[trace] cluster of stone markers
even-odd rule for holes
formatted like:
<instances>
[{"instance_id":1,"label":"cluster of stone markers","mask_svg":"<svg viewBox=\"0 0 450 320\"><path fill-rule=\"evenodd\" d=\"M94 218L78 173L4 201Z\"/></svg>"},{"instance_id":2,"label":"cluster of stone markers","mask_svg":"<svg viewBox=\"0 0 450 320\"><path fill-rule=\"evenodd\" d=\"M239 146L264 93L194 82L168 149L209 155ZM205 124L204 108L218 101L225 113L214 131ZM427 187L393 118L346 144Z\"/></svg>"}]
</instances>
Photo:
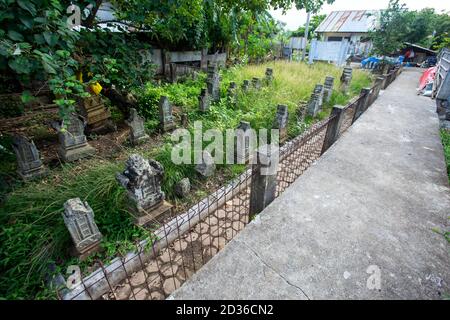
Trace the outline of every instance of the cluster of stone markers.
<instances>
[{"instance_id":1,"label":"cluster of stone markers","mask_svg":"<svg viewBox=\"0 0 450 320\"><path fill-rule=\"evenodd\" d=\"M316 84L307 106L307 114L314 117L322 110L323 104L325 102L330 102L331 96L333 91L334 83L334 78L328 75L325 79L324 84ZM348 92L352 77L352 68L348 67L345 67L341 76L340 81L340 89L344 94L348 94ZM300 112L301 116L303 114Z\"/></svg>"},{"instance_id":2,"label":"cluster of stone markers","mask_svg":"<svg viewBox=\"0 0 450 320\"><path fill-rule=\"evenodd\" d=\"M165 194L161 189L164 173L164 169L160 163L151 159L145 159L136 153L127 158L125 171L116 175L118 183L126 189L129 206L129 210L133 215L135 224L141 226L145 225L159 217L172 212L172 205L165 200ZM88 204L77 198L67 200L64 206L63 218L74 243L74 252L81 260L98 250L102 237L94 220L94 213ZM69 116L70 122L65 128L62 122L52 124L58 132L59 142L58 154L63 161L70 162L90 156L95 153L95 149L89 145L84 132L87 124L83 117L74 113ZM48 172L41 160L34 142L22 136L15 136L13 140L13 148L16 154L18 162L18 173L25 180L45 176ZM207 89L202 89L199 99L199 107L201 111L208 111L210 100L216 101L220 99L220 77L216 66L209 66L208 70ZM319 84L315 87L308 105L308 114L315 116L321 109L324 100L329 101L332 93L334 81L333 77L326 77L324 85ZM236 150L244 150L244 152L236 152L236 163L248 163L251 155L249 136L244 133L251 129L249 122L241 121L237 129ZM130 128L130 142L135 146L150 138L145 132L144 119L140 117L135 109L131 109L130 116L127 122ZM172 106L166 96L161 96L159 104L159 112L160 128L164 132L174 129L175 124L172 112ZM278 105L273 127L280 130L280 142L287 140L288 109L286 105ZM196 164L195 169L202 177L207 178L214 174L216 168L213 157L208 152L204 150L201 164ZM190 191L190 182L188 178L184 178L175 185L175 194L180 197L186 196ZM347 91L351 80L352 68L344 68L341 80L341 88ZM233 81L228 89L228 97L233 104L237 100L237 85ZM265 75L264 84L270 84L273 80L273 69L267 68ZM251 82L254 89L262 88L260 78L253 78ZM243 91L249 90L250 81L244 80L242 87ZM187 117L183 122L188 122Z\"/></svg>"}]
</instances>

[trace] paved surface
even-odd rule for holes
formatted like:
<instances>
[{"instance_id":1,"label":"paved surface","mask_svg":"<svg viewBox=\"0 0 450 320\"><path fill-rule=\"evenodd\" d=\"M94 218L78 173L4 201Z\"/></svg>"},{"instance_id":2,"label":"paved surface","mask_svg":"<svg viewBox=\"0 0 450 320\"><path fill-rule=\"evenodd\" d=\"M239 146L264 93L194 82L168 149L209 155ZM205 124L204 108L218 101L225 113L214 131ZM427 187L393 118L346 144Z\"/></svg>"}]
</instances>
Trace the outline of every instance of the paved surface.
<instances>
[{"instance_id":1,"label":"paved surface","mask_svg":"<svg viewBox=\"0 0 450 320\"><path fill-rule=\"evenodd\" d=\"M449 243L432 229L449 229L448 217L450 213L450 196L434 104L430 99L416 95L415 89L420 73L416 70L405 70L374 104L325 154L262 213L177 291L171 297L178 299L438 299L450 294L450 270ZM381 289L377 290L375 284L379 267ZM375 285L374 289L368 289L367 282Z\"/></svg>"}]
</instances>

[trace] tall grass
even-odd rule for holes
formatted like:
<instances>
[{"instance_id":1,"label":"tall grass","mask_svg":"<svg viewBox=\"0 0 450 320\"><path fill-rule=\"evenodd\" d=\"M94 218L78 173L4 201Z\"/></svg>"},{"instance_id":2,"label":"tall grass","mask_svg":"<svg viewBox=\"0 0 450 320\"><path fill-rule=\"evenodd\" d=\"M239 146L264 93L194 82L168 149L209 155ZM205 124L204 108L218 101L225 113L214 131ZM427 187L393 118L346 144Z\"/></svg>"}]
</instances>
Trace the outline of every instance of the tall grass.
<instances>
[{"instance_id":1,"label":"tall grass","mask_svg":"<svg viewBox=\"0 0 450 320\"><path fill-rule=\"evenodd\" d=\"M0 233L0 297L13 298L31 298L52 297L51 293L45 291L44 278L49 263L54 262L63 269L66 265L79 263L67 253L72 242L62 220L63 203L68 199L78 197L90 204L95 214L95 219L103 236L104 253L98 257L107 259L130 248L136 239L140 239L148 235L146 231L135 226L126 209L126 193L115 180L115 173L123 170L123 163L95 158L76 166L66 165L53 171L52 176L40 182L34 182L18 187L8 195L0 208L0 222L2 227ZM221 101L211 106L209 113L203 114L198 111L197 100L201 88L205 86L205 76L182 83L157 86L149 84L141 94L140 101L140 112L146 116L149 129L153 130L157 121L158 100L161 95L167 95L172 102L189 114L191 125L188 129L192 131L192 123L196 120L202 120L204 130L211 128L223 129L236 128L240 120L249 121L254 129L271 128L275 114L277 104L286 104L290 111L288 132L291 136L297 134L299 129L295 117L295 111L299 102L308 100L315 84L322 83L327 75L335 76L335 89L339 83L341 69L327 64L315 64L311 66L300 63L275 62L262 65L237 66L222 72ZM197 186L206 184L197 178L193 165L176 165L171 160L172 143L167 136L165 142L161 148L144 152L144 156L150 156L161 162L165 169L163 188L169 199L173 199L173 185L184 177L189 177ZM256 92L252 90L245 94L240 91L237 106L232 106L227 102L226 93L230 81L234 81L240 86L243 80L255 77L263 78L266 67L273 67L275 79L272 84ZM370 85L371 79L365 72L354 70L349 96L345 96L336 89L333 93L331 101L319 117L324 117L332 104L344 104L362 88ZM218 169L236 175L243 171L245 166L237 165L225 166L221 165ZM136 150L130 149L124 153L130 153ZM88 266L92 259L84 263Z\"/></svg>"},{"instance_id":2,"label":"tall grass","mask_svg":"<svg viewBox=\"0 0 450 320\"><path fill-rule=\"evenodd\" d=\"M443 129L442 128L440 132L444 151L444 153L447 166L447 170L449 182L450 184L450 131Z\"/></svg>"}]
</instances>

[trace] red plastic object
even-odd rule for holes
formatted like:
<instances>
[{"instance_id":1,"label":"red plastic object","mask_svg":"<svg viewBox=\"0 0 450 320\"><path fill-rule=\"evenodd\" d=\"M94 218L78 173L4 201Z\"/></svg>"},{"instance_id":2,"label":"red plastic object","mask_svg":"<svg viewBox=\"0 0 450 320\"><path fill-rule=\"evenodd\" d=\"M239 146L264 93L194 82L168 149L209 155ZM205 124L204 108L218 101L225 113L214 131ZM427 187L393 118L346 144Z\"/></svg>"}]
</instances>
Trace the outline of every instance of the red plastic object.
<instances>
[{"instance_id":1,"label":"red plastic object","mask_svg":"<svg viewBox=\"0 0 450 320\"><path fill-rule=\"evenodd\" d=\"M419 81L419 90L423 90L426 86L428 83L433 82L436 74L437 68L438 67L431 67L424 71Z\"/></svg>"}]
</instances>

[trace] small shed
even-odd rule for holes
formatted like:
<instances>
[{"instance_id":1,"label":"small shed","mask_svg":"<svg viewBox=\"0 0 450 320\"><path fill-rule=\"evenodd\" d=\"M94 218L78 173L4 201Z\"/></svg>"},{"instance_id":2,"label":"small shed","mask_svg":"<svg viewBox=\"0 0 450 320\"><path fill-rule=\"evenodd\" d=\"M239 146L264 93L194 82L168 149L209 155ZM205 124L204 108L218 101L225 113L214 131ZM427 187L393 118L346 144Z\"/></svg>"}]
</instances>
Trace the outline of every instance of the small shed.
<instances>
[{"instance_id":1,"label":"small shed","mask_svg":"<svg viewBox=\"0 0 450 320\"><path fill-rule=\"evenodd\" d=\"M437 52L428 48L423 47L416 44L405 42L405 46L400 52L401 55L405 56L405 62L408 62L420 64L425 61L428 57L433 56L435 57L437 54Z\"/></svg>"}]
</instances>

